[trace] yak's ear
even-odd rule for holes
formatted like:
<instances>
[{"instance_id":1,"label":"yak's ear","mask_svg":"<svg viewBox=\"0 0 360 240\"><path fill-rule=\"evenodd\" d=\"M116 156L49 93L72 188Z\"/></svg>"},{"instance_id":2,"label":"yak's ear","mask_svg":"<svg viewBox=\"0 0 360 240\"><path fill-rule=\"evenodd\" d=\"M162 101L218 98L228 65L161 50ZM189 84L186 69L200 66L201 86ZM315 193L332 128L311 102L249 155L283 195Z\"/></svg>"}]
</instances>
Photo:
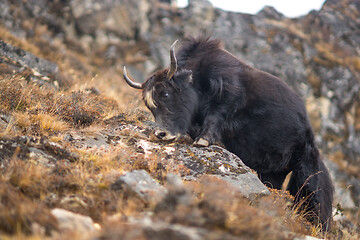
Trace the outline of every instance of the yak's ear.
<instances>
[{"instance_id":1,"label":"yak's ear","mask_svg":"<svg viewBox=\"0 0 360 240\"><path fill-rule=\"evenodd\" d=\"M175 79L179 81L191 84L193 83L192 72L191 70L181 70L180 72L179 70L175 76Z\"/></svg>"}]
</instances>

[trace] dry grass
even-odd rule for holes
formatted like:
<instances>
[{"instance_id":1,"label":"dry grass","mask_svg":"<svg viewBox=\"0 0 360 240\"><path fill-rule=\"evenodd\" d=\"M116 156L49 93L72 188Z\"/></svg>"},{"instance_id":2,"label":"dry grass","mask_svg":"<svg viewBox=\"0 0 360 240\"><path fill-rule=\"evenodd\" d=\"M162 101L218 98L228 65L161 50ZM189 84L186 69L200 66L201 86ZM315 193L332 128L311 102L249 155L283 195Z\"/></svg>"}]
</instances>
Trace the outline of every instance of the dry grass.
<instances>
[{"instance_id":1,"label":"dry grass","mask_svg":"<svg viewBox=\"0 0 360 240\"><path fill-rule=\"evenodd\" d=\"M33 117L35 123L33 124L37 124L40 126L40 130L49 131L54 131L56 132L63 131L69 128L66 122L59 120L58 117L55 117L49 114L41 114L43 113L35 115Z\"/></svg>"},{"instance_id":2,"label":"dry grass","mask_svg":"<svg viewBox=\"0 0 360 240\"><path fill-rule=\"evenodd\" d=\"M323 66L331 68L335 66L340 65L350 69L351 70L355 72L360 72L360 58L357 56L353 56L348 53L343 51L342 48L333 44L328 43L320 41L319 42L315 44L315 48L319 51L319 56L316 56L314 59L315 62Z\"/></svg>"},{"instance_id":3,"label":"dry grass","mask_svg":"<svg viewBox=\"0 0 360 240\"><path fill-rule=\"evenodd\" d=\"M24 233L28 234L32 233L32 227L34 223L39 224L45 228L47 234L50 234L50 231L57 229L57 223L53 216L50 214L50 210L46 208L44 203L38 200L41 196L42 191L31 192L32 190L43 189L45 182L41 177L45 176L41 172L37 167L33 168L22 169L23 165L19 162L13 161L6 174L2 173L0 180L0 227L1 231L10 234ZM30 170L30 172L25 172L25 170Z\"/></svg>"},{"instance_id":4,"label":"dry grass","mask_svg":"<svg viewBox=\"0 0 360 240\"><path fill-rule=\"evenodd\" d=\"M217 217L221 215L221 211L225 217L224 222L224 227L230 231L233 235L250 239L281 239L286 237L284 233L287 232L306 234L306 230L303 226L302 222L295 211L291 209L291 197L287 194L280 191L273 191L269 197L265 197L252 202L233 192L231 187L224 182L214 178L204 177L200 182L195 191L200 198L198 200L200 206L204 205L213 209L207 209Z\"/></svg>"},{"instance_id":5,"label":"dry grass","mask_svg":"<svg viewBox=\"0 0 360 240\"><path fill-rule=\"evenodd\" d=\"M8 135L14 127L18 128L18 134L39 134L46 135L63 131L69 129L70 126L77 127L84 127L92 124L101 122L101 120L112 115L119 110L115 100L104 96L84 91L70 92L60 92L40 87L26 81L23 77L14 75L12 76L0 76L0 103L2 111L12 117L6 128L0 130L0 135Z\"/></svg>"},{"instance_id":6,"label":"dry grass","mask_svg":"<svg viewBox=\"0 0 360 240\"><path fill-rule=\"evenodd\" d=\"M303 32L301 27L298 26L295 22L290 19L288 19L284 21L279 21L271 19L266 19L265 22L281 30L285 30L301 39L308 39L308 35L307 35Z\"/></svg>"},{"instance_id":7,"label":"dry grass","mask_svg":"<svg viewBox=\"0 0 360 240\"><path fill-rule=\"evenodd\" d=\"M320 42L315 44L315 48L319 51L320 55L315 57L314 60L317 63L323 66L325 66L329 68L331 68L335 66L344 64L344 60L343 57L339 56L339 51L338 53L333 50L335 50L333 46L334 45L332 45L328 43Z\"/></svg>"}]
</instances>

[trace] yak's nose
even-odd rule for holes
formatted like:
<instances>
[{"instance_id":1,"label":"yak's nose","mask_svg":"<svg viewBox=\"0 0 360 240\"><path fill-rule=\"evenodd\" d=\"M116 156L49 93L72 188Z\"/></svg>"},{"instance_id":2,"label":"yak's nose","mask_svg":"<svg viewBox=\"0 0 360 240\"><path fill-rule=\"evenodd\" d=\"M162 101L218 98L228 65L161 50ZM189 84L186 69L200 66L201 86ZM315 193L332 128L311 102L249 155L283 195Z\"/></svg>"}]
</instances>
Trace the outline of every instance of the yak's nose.
<instances>
[{"instance_id":1,"label":"yak's nose","mask_svg":"<svg viewBox=\"0 0 360 240\"><path fill-rule=\"evenodd\" d=\"M167 131L160 129L156 129L155 132L155 136L160 139L162 139L166 138L167 134L168 136Z\"/></svg>"},{"instance_id":2,"label":"yak's nose","mask_svg":"<svg viewBox=\"0 0 360 240\"><path fill-rule=\"evenodd\" d=\"M163 129L157 128L154 133L157 138L161 140L171 141L174 140L178 139L180 136L180 134L179 133L175 135L173 134L169 131Z\"/></svg>"}]
</instances>

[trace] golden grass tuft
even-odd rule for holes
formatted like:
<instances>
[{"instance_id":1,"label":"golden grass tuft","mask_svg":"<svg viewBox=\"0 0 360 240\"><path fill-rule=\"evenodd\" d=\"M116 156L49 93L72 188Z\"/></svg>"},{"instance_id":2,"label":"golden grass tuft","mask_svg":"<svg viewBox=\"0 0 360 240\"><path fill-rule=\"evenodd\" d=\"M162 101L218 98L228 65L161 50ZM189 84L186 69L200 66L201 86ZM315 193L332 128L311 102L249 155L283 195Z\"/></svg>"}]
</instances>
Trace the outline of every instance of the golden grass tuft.
<instances>
[{"instance_id":1,"label":"golden grass tuft","mask_svg":"<svg viewBox=\"0 0 360 240\"><path fill-rule=\"evenodd\" d=\"M31 116L29 114L22 112L13 112L13 114L12 115L17 126L23 129L27 129L31 126L32 122Z\"/></svg>"},{"instance_id":2,"label":"golden grass tuft","mask_svg":"<svg viewBox=\"0 0 360 240\"><path fill-rule=\"evenodd\" d=\"M4 180L10 183L15 187L20 189L22 193L30 197L35 198L43 198L45 193L48 191L46 187L48 183L49 179L48 173L48 169L42 166L31 163L26 163L20 160L12 160L9 167L8 167L7 171L4 175Z\"/></svg>"},{"instance_id":3,"label":"golden grass tuft","mask_svg":"<svg viewBox=\"0 0 360 240\"><path fill-rule=\"evenodd\" d=\"M38 114L33 116L34 122L35 124L39 124L40 128L40 130L47 132L48 131L60 131L67 130L69 127L67 123L58 119L59 118L46 113L44 114Z\"/></svg>"},{"instance_id":4,"label":"golden grass tuft","mask_svg":"<svg viewBox=\"0 0 360 240\"><path fill-rule=\"evenodd\" d=\"M15 110L19 111L23 110L28 107L30 102L28 98L29 97L28 93L32 91L26 87L26 84L23 78L15 76L0 76L0 105L1 109L8 110Z\"/></svg>"}]
</instances>

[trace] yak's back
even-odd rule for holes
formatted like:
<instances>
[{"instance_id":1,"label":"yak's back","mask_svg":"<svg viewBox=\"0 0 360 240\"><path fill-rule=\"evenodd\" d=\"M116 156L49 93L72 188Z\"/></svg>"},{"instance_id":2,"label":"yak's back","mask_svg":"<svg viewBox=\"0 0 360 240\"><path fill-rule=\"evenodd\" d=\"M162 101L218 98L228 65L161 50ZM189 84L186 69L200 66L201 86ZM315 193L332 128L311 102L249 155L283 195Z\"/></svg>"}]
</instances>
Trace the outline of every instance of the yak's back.
<instances>
[{"instance_id":1,"label":"yak's back","mask_svg":"<svg viewBox=\"0 0 360 240\"><path fill-rule=\"evenodd\" d=\"M191 37L186 40L176 54L178 62L178 66L180 69L184 68L188 68L191 66L197 65L202 61L209 58L209 56L213 55L222 50L223 50L223 46L221 40L215 39L211 39L208 37L203 37L193 38Z\"/></svg>"},{"instance_id":2,"label":"yak's back","mask_svg":"<svg viewBox=\"0 0 360 240\"><path fill-rule=\"evenodd\" d=\"M184 42L176 54L178 61L178 69L180 70L184 69L191 70L193 74L194 84L196 88L201 89L202 92L211 92L211 95L218 94L222 95L222 91L238 92L241 87L240 77L243 73L244 68L250 67L233 55L224 49L221 40L215 39L211 39L208 37L199 37L197 38L190 38Z\"/></svg>"}]
</instances>

